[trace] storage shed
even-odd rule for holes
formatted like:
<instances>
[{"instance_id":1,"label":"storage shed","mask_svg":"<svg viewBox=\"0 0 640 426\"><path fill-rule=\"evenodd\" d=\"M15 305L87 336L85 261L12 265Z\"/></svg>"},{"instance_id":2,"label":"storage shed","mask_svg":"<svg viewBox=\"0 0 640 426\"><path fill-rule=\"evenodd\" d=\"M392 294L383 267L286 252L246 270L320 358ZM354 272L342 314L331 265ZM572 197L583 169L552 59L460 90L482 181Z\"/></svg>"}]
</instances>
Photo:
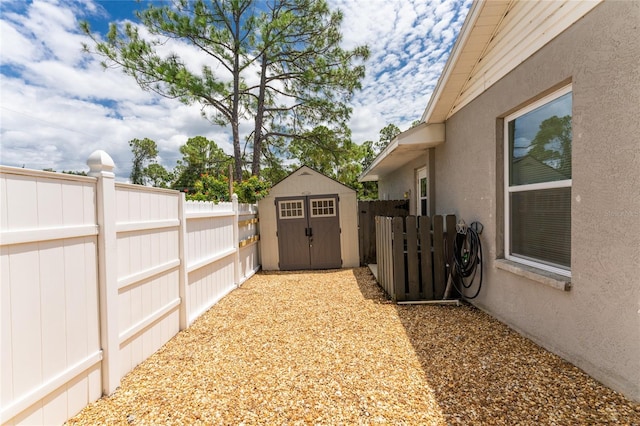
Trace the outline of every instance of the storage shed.
<instances>
[{"instance_id":1,"label":"storage shed","mask_svg":"<svg viewBox=\"0 0 640 426\"><path fill-rule=\"evenodd\" d=\"M262 264L263 270L287 270L328 269L359 266L357 223L357 200L356 191L306 166L303 166L272 187L268 196L259 201L260 221L260 241Z\"/></svg>"}]
</instances>

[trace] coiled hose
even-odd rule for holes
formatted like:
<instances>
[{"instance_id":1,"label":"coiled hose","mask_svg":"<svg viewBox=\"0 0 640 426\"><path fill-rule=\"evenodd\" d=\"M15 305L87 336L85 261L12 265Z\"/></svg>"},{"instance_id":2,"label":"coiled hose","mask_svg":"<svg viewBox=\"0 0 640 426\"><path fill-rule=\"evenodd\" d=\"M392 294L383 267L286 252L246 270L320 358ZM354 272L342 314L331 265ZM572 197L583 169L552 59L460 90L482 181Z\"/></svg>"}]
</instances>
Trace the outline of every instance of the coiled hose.
<instances>
[{"instance_id":1,"label":"coiled hose","mask_svg":"<svg viewBox=\"0 0 640 426\"><path fill-rule=\"evenodd\" d=\"M468 228L462 219L456 226L457 230L453 250L453 259L452 282L454 287L463 298L468 299L475 299L479 294L482 287L483 276L482 247L479 234L482 233L483 225L478 222L473 222ZM473 286L477 275L479 270L479 280L477 284L475 292L471 295L464 294Z\"/></svg>"}]
</instances>

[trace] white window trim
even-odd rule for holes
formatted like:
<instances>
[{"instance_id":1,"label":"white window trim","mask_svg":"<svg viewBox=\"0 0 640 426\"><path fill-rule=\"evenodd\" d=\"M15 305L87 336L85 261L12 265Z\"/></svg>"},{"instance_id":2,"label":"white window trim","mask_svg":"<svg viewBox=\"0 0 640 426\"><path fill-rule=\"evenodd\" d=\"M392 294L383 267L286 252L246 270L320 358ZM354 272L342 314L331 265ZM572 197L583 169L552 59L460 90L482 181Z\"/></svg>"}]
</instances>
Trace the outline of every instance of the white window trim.
<instances>
[{"instance_id":1,"label":"white window trim","mask_svg":"<svg viewBox=\"0 0 640 426\"><path fill-rule=\"evenodd\" d=\"M429 183L427 166L416 169L415 176L416 174L416 209L415 214L420 215L429 216L429 207L430 200L429 187ZM427 193L425 197L427 202L426 212L421 212L421 204L422 200L421 193L421 175L423 175L422 177L426 179L427 183L426 189Z\"/></svg>"},{"instance_id":2,"label":"white window trim","mask_svg":"<svg viewBox=\"0 0 640 426\"><path fill-rule=\"evenodd\" d=\"M335 217L336 215L336 199L334 198L315 198L310 200L310 217L314 218L319 217ZM329 201L332 203L331 208L333 209L333 213L331 214L314 214L313 211L313 202L321 202L324 201ZM319 207L322 208L324 207Z\"/></svg>"},{"instance_id":3,"label":"white window trim","mask_svg":"<svg viewBox=\"0 0 640 426\"><path fill-rule=\"evenodd\" d=\"M296 219L301 219L305 217L304 199L294 199L290 200L284 200L278 201L278 215L279 219L283 220ZM295 203L293 202L297 202L301 203L301 210L302 214L299 216L282 216L282 204L285 203Z\"/></svg>"},{"instance_id":4,"label":"white window trim","mask_svg":"<svg viewBox=\"0 0 640 426\"><path fill-rule=\"evenodd\" d=\"M504 171L503 175L504 185L504 229L505 259L550 272L563 276L571 277L571 270L557 267L544 263L535 261L522 257L510 254L511 250L510 243L511 238L510 231L511 224L510 205L510 195L515 192L519 192L530 191L540 189L550 189L568 187L572 187L572 179L543 183L530 184L526 185L510 186L509 182L510 170L509 135L509 122L522 116L568 93L572 92L572 85L570 84L542 98L504 118L503 128L504 142Z\"/></svg>"}]
</instances>

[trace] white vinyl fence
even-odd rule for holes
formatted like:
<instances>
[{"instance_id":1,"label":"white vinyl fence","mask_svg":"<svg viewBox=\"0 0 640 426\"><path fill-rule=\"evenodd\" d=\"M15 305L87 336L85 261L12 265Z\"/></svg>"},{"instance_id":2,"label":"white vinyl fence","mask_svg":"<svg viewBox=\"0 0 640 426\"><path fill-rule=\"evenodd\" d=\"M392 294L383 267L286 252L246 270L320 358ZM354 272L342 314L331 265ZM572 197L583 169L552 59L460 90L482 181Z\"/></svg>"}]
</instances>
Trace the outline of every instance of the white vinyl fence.
<instances>
[{"instance_id":1,"label":"white vinyl fence","mask_svg":"<svg viewBox=\"0 0 640 426\"><path fill-rule=\"evenodd\" d=\"M0 322L0 424L61 424L91 402L116 390L121 378L204 312L259 269L257 209L253 206L229 203L186 202L181 192L115 183L111 157L99 150L89 157L90 178L0 166Z\"/></svg>"}]
</instances>

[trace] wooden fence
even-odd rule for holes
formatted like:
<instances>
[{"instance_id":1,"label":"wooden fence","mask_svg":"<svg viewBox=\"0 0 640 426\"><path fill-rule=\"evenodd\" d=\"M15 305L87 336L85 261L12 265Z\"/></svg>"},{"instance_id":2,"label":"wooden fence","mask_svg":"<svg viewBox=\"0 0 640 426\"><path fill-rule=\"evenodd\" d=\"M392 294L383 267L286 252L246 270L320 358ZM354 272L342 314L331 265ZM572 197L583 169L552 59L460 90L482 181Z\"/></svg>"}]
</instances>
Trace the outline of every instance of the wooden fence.
<instances>
[{"instance_id":1,"label":"wooden fence","mask_svg":"<svg viewBox=\"0 0 640 426\"><path fill-rule=\"evenodd\" d=\"M373 201L358 201L358 229L360 262L361 265L376 263L376 224L375 220L376 216L384 216L403 217L409 215L409 200L377 200Z\"/></svg>"},{"instance_id":2,"label":"wooden fence","mask_svg":"<svg viewBox=\"0 0 640 426\"><path fill-rule=\"evenodd\" d=\"M219 204L186 202L181 192L114 183L113 162L106 153L100 151L89 157L90 178L0 166L0 287L0 368L0 424L61 424L91 402L115 390L123 376L230 291L238 286L259 268L257 208L236 202Z\"/></svg>"},{"instance_id":3,"label":"wooden fence","mask_svg":"<svg viewBox=\"0 0 640 426\"><path fill-rule=\"evenodd\" d=\"M447 265L452 261L446 257L452 253L456 221L455 215L447 215L443 220L443 216L437 215L432 220L429 216L387 217L379 216L375 217L376 229L377 263L378 282L392 299L398 301L443 300L447 278Z\"/></svg>"}]
</instances>

